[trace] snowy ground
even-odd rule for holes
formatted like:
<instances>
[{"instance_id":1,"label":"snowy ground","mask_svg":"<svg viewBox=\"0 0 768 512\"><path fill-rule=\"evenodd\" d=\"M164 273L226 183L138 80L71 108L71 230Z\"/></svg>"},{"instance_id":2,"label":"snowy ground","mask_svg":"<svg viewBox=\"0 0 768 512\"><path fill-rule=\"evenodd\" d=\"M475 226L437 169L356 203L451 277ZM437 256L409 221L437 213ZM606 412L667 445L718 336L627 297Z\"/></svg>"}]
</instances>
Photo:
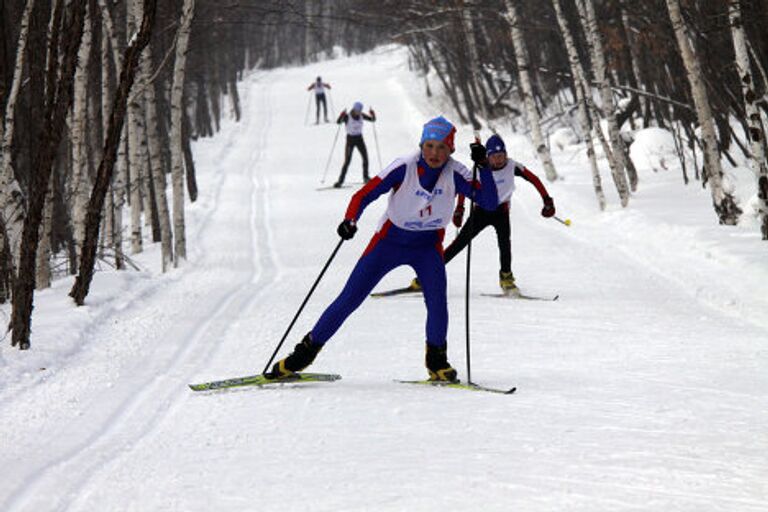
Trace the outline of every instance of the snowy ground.
<instances>
[{"instance_id":1,"label":"snowy ground","mask_svg":"<svg viewBox=\"0 0 768 512\"><path fill-rule=\"evenodd\" d=\"M381 120L375 126L383 164L415 147L423 120L437 113L420 96L420 82L406 71L401 51L379 53L249 76L241 86L245 112L239 125L228 121L216 138L196 143L201 199L188 210L190 260L182 269L158 276L156 247L137 258L145 272L98 273L87 307L75 308L67 298L69 278L36 297L32 351L18 352L5 340L0 351L0 511L305 510L672 511L768 511L768 268L766 248L753 226L717 227L707 192L694 185L683 189L679 172L642 169L640 190L625 211L613 204L606 213L597 213L584 154L570 147L554 154L562 180L548 186L561 215L574 219L571 229L539 216L540 201L532 187L520 182L513 207L513 269L524 292L561 297L557 302L508 301L479 296L497 290L497 253L492 232L477 238L473 251L472 374L475 381L495 386L518 385L518 394L507 396L405 386L392 379L422 378L424 308L418 297L366 301L323 351L312 369L343 373L344 380L330 384L193 395L186 383L260 372L337 239L335 229L353 189L316 192L336 131L336 125L304 125L307 86L318 74L331 83L336 113L358 99L375 108ZM367 210L357 237L343 247L282 352L293 346L337 293L372 233L385 201ZM449 265L450 356L464 375L463 257ZM502 131L515 158L539 172L528 140ZM388 275L379 288L403 285L412 277L406 268ZM460 130L457 156L465 161L471 130ZM379 162L371 124L365 126L373 167ZM342 150L337 144L326 184L336 179ZM348 177L360 181L360 159L356 155Z\"/></svg>"}]
</instances>

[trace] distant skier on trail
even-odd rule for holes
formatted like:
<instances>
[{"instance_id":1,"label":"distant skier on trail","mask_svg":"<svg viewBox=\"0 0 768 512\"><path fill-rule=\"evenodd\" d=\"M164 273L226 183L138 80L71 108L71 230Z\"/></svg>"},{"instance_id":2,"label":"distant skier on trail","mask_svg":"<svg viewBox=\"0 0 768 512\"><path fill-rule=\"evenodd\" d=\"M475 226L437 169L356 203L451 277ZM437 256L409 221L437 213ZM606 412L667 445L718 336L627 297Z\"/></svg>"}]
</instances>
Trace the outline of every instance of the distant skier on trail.
<instances>
[{"instance_id":1,"label":"distant skier on trail","mask_svg":"<svg viewBox=\"0 0 768 512\"><path fill-rule=\"evenodd\" d=\"M490 168L484 165L479 171L479 181L472 183L472 172L453 158L455 127L441 116L429 121L424 125L420 141L420 151L399 157L353 195L337 231L344 240L351 240L357 230L356 223L367 206L382 195L389 192L388 205L376 231L352 272L339 296L328 306L312 329L285 359L277 361L266 375L275 378L287 378L309 366L327 341L332 337L351 313L357 309L379 281L394 268L404 265L412 266L422 284L427 311L425 364L431 381L456 381L457 373L447 360L447 338L448 316L445 269L442 246L445 227L451 222L454 198L458 193L470 196L488 210L494 210L498 204L497 189ZM472 143L471 148L472 160L477 163L486 161L486 149L479 143Z\"/></svg>"},{"instance_id":2,"label":"distant skier on trail","mask_svg":"<svg viewBox=\"0 0 768 512\"><path fill-rule=\"evenodd\" d=\"M316 104L316 124L319 124L320 114L320 106L322 103L324 118L325 122L329 122L327 110L327 105L325 89L331 89L331 85L323 82L321 77L319 75L315 81L308 86L307 91L314 89Z\"/></svg>"},{"instance_id":3,"label":"distant skier on trail","mask_svg":"<svg viewBox=\"0 0 768 512\"><path fill-rule=\"evenodd\" d=\"M363 105L360 101L355 102L349 114L346 110L342 111L337 120L337 124L345 124L346 132L345 158L339 178L334 185L335 188L339 188L343 185L345 178L351 159L353 149L357 148L361 155L363 160L363 182L368 183L370 179L368 169L368 158L367 149L362 135L363 129L363 121L366 120L372 122L376 122L376 115L371 107L368 114L362 113Z\"/></svg>"},{"instance_id":4,"label":"distant skier on trail","mask_svg":"<svg viewBox=\"0 0 768 512\"><path fill-rule=\"evenodd\" d=\"M505 293L511 294L519 292L511 268L511 253L509 212L511 199L515 188L515 177L520 177L532 184L539 193L543 201L541 215L546 218L554 216L556 212L553 199L537 176L520 163L508 158L503 139L494 133L486 142L487 159L498 191L499 205L494 209L485 208L481 205L474 205L466 223L452 243L446 248L444 260L446 265L466 247L470 241L488 226L493 226L496 232L500 260L499 281L500 286ZM464 212L464 195L458 195L457 205L453 215L453 224L457 227L462 227ZM421 291L421 285L418 277L412 280L410 287L413 291Z\"/></svg>"}]
</instances>

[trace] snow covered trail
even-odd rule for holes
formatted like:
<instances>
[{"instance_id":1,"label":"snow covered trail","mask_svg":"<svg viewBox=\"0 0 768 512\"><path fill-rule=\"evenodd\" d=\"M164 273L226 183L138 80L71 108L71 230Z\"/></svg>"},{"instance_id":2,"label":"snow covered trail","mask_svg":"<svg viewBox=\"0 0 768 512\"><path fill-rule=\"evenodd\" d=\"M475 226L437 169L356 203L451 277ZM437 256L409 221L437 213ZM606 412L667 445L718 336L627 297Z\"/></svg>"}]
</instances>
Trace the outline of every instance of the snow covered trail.
<instances>
[{"instance_id":1,"label":"snow covered trail","mask_svg":"<svg viewBox=\"0 0 768 512\"><path fill-rule=\"evenodd\" d=\"M333 124L303 126L307 99L300 94L318 73L330 84L337 113L357 99L375 107L379 118L376 128L383 163L415 146L423 120L434 113L416 95L414 80L404 68L405 55L399 49L249 76L242 85L243 120L195 146L203 198L191 209L190 262L170 275L123 284L130 295L124 300L91 298L91 320L73 336L82 343L46 363L45 374L11 380L19 353L3 349L0 361L0 468L0 511L185 510L364 510L615 511L619 510L768 511L768 388L767 317L748 317L765 298L742 297L745 307L722 308L708 295L690 292L710 286L713 293L727 294L724 276L710 280L689 269L690 256L655 258L666 232L646 241L620 234L628 219L642 228L643 209L590 216L593 200L582 184L590 180L586 169L557 154L565 181L547 184L561 209L581 216L570 230L538 215L540 201L529 184L520 183L512 206L514 270L524 292L562 297L556 302L515 301L480 296L497 290L498 259L493 232L483 233L473 244L472 375L476 381L495 386L518 385L517 395L503 396L396 384L393 379L422 378L424 308L420 297L367 300L321 353L312 370L340 372L345 378L334 383L194 394L186 383L260 372L338 239L334 232L353 189L316 191L337 129ZM366 211L357 237L344 245L280 353L287 353L337 294L372 233L385 202L381 200ZM464 376L464 257L449 264L450 357ZM58 304L55 290L41 297L36 314L81 315L84 310ZM71 333L56 331L41 319L36 321L38 351ZM509 134L508 148L537 171L530 146ZM410 269L397 269L378 288L404 285L411 277ZM343 150L343 133L337 143L326 183L336 180ZM378 160L371 124L364 128L373 172ZM457 140L461 160L473 134L464 127ZM360 159L355 155L346 180L360 180ZM733 277L740 271L715 261L705 263ZM103 272L94 288L120 278Z\"/></svg>"}]
</instances>

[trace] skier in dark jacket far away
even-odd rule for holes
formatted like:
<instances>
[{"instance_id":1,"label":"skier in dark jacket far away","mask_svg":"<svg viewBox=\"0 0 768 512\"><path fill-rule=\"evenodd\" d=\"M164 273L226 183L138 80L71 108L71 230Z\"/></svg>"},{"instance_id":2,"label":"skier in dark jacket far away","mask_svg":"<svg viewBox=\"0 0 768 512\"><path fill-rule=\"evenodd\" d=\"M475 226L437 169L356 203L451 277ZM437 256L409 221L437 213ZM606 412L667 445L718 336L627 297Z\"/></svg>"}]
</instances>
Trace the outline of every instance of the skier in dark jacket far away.
<instances>
[{"instance_id":1,"label":"skier in dark jacket far away","mask_svg":"<svg viewBox=\"0 0 768 512\"><path fill-rule=\"evenodd\" d=\"M316 102L316 124L319 124L320 114L320 105L322 104L325 122L329 122L328 118L326 97L325 93L325 89L331 89L330 84L323 82L320 76L318 76L315 81L308 86L307 90L314 90Z\"/></svg>"},{"instance_id":2,"label":"skier in dark jacket far away","mask_svg":"<svg viewBox=\"0 0 768 512\"><path fill-rule=\"evenodd\" d=\"M493 226L496 232L500 258L500 269L499 273L500 285L505 294L519 293L511 268L511 253L509 211L511 198L515 189L515 177L520 177L529 182L537 189L543 201L542 217L553 217L556 212L554 202L538 177L521 164L508 158L504 142L500 136L492 135L486 142L487 159L498 191L499 205L493 209L485 208L481 205L473 205L469 218L454 241L445 249L445 265L465 248L472 239L488 226ZM453 222L456 227L461 227L464 213L464 195L459 195L453 217ZM413 291L421 291L421 284L418 277L412 280L410 287Z\"/></svg>"},{"instance_id":3,"label":"skier in dark jacket far away","mask_svg":"<svg viewBox=\"0 0 768 512\"><path fill-rule=\"evenodd\" d=\"M488 210L494 210L498 205L497 188L487 161L485 148L479 142L471 145L472 160L480 165L479 181L472 184L472 173L464 165L453 159L455 127L441 116L428 121L423 127L419 151L399 157L353 195L337 232L345 240L351 239L357 230L356 223L367 206L384 193L389 192L388 205L376 231L352 272L339 296L328 306L312 329L296 346L289 356L275 363L268 375L275 378L288 377L310 365L324 345L385 275L396 267L408 265L413 268L422 284L427 311L425 363L431 380L456 381L457 373L447 360L447 339L448 313L446 293L446 277L442 245L445 227L451 222L454 197L458 194L468 195Z\"/></svg>"},{"instance_id":4,"label":"skier in dark jacket far away","mask_svg":"<svg viewBox=\"0 0 768 512\"><path fill-rule=\"evenodd\" d=\"M362 102L355 102L349 114L344 110L339 116L337 120L337 124L344 123L347 134L345 150L345 158L339 178L334 185L335 188L339 188L343 185L345 177L351 158L353 149L357 148L361 155L363 160L363 180L366 184L369 181L367 148L363 139L363 121L366 120L372 122L376 122L376 115L373 109L369 109L368 115L362 112L363 107Z\"/></svg>"}]
</instances>

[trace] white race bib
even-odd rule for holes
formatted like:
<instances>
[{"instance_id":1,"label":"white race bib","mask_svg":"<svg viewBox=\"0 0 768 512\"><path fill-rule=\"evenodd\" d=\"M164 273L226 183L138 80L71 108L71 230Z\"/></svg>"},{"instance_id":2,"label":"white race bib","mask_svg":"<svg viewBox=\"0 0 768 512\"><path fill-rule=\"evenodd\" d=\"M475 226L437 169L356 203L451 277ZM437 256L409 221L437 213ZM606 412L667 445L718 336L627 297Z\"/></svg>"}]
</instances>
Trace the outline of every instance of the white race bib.
<instances>
[{"instance_id":1,"label":"white race bib","mask_svg":"<svg viewBox=\"0 0 768 512\"><path fill-rule=\"evenodd\" d=\"M399 162L406 164L405 177L403 182L398 189L390 194L387 210L381 221L380 226L388 219L399 228L411 231L426 231L442 229L448 225L452 218L455 193L454 172L463 170L462 174L470 172L461 164L450 158L442 171L432 191L425 190L419 182L418 169L419 151L413 155Z\"/></svg>"}]
</instances>

